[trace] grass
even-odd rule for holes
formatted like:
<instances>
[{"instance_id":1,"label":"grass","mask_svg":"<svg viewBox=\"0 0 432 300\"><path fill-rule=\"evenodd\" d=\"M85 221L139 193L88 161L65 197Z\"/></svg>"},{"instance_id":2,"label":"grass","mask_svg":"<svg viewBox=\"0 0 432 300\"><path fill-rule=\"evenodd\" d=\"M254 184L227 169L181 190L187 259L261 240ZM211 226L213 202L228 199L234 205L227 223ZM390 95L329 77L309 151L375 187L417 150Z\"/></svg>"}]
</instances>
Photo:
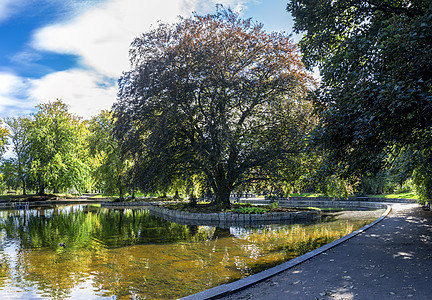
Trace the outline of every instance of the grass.
<instances>
[{"instance_id":1,"label":"grass","mask_svg":"<svg viewBox=\"0 0 432 300\"><path fill-rule=\"evenodd\" d=\"M291 197L322 197L326 196L324 194L316 193L295 193L288 195Z\"/></svg>"},{"instance_id":2,"label":"grass","mask_svg":"<svg viewBox=\"0 0 432 300\"><path fill-rule=\"evenodd\" d=\"M31 194L24 195L20 194L14 194L9 193L5 194L0 194L0 199L11 201L23 202L32 201L42 201L49 200L66 199L64 198L70 199L75 197L74 195L58 193L59 194L47 194L43 195Z\"/></svg>"},{"instance_id":3,"label":"grass","mask_svg":"<svg viewBox=\"0 0 432 300\"><path fill-rule=\"evenodd\" d=\"M88 198L91 199L111 199L111 197L104 194L98 194L94 195Z\"/></svg>"},{"instance_id":4,"label":"grass","mask_svg":"<svg viewBox=\"0 0 432 300\"><path fill-rule=\"evenodd\" d=\"M231 210L230 212L244 214L260 214L267 213L269 209L261 207L252 206L250 207L243 207Z\"/></svg>"},{"instance_id":5,"label":"grass","mask_svg":"<svg viewBox=\"0 0 432 300\"><path fill-rule=\"evenodd\" d=\"M366 195L370 198L385 198L390 199L388 198L399 199L419 199L418 195L414 192L407 192L403 193L400 193L384 194ZM324 197L325 195L317 193L295 193L290 195L290 197Z\"/></svg>"},{"instance_id":6,"label":"grass","mask_svg":"<svg viewBox=\"0 0 432 300\"><path fill-rule=\"evenodd\" d=\"M403 193L385 194L369 195L366 195L370 198L385 198L390 199L388 198L399 199L419 199L418 195L414 192L407 192Z\"/></svg>"}]
</instances>

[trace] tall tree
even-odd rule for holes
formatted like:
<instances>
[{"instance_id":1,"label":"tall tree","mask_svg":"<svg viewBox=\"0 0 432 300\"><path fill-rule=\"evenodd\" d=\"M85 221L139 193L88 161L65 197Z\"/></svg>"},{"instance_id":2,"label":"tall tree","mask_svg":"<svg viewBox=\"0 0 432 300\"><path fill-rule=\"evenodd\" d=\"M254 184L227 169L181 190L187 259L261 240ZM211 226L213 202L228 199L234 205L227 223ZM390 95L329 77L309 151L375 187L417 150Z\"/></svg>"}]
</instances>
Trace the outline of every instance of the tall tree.
<instances>
[{"instance_id":1,"label":"tall tree","mask_svg":"<svg viewBox=\"0 0 432 300\"><path fill-rule=\"evenodd\" d=\"M5 119L5 123L9 130L9 135L12 145L12 152L14 156L14 159L10 161L15 168L16 179L20 181L23 193L23 195L26 195L26 190L27 184L29 177L30 159L29 144L28 134L31 127L31 119L27 117L9 117Z\"/></svg>"},{"instance_id":2,"label":"tall tree","mask_svg":"<svg viewBox=\"0 0 432 300\"><path fill-rule=\"evenodd\" d=\"M89 123L89 129L90 133L88 137L89 153L97 160L96 167L94 171L94 177L98 187L102 189L108 194L118 194L121 200L123 199L126 186L126 172L130 164L128 160L123 157L117 141L113 135L114 122L111 111L102 111L99 115L91 119Z\"/></svg>"},{"instance_id":3,"label":"tall tree","mask_svg":"<svg viewBox=\"0 0 432 300\"><path fill-rule=\"evenodd\" d=\"M355 173L360 174L366 170L376 171L389 161L388 158L406 148L413 148L424 152L425 139L430 141L432 113L432 44L432 2L420 0L291 0L288 5L288 9L294 16L296 31L305 33L300 43L304 61L308 67L318 66L322 76L321 84L315 95L315 102L320 113L321 122L313 137L330 155L330 161L343 164L338 166L346 175Z\"/></svg>"},{"instance_id":4,"label":"tall tree","mask_svg":"<svg viewBox=\"0 0 432 300\"><path fill-rule=\"evenodd\" d=\"M246 180L256 180L259 172L274 166L288 154L298 151L298 145L308 125L310 107L303 99L311 82L303 67L296 49L288 36L282 33L266 33L260 24L255 24L251 19L243 20L237 14L219 7L217 13L183 19L173 26L162 24L154 30L144 34L133 42L130 51L132 71L125 72L119 81L118 101L114 106L116 121L115 132L123 151L138 157L135 170L141 187L164 186L181 177L203 176L216 197L216 202L222 206L228 206L231 191Z\"/></svg>"},{"instance_id":5,"label":"tall tree","mask_svg":"<svg viewBox=\"0 0 432 300\"><path fill-rule=\"evenodd\" d=\"M34 118L29 136L30 150L32 158L31 169L31 173L38 186L38 194L44 194L46 188L54 191L75 188L78 192L86 189L88 183L89 173L89 166L86 160L85 140L88 133L84 124L80 122L79 118L69 113L66 105L58 99L56 101L45 104L40 104Z\"/></svg>"}]
</instances>

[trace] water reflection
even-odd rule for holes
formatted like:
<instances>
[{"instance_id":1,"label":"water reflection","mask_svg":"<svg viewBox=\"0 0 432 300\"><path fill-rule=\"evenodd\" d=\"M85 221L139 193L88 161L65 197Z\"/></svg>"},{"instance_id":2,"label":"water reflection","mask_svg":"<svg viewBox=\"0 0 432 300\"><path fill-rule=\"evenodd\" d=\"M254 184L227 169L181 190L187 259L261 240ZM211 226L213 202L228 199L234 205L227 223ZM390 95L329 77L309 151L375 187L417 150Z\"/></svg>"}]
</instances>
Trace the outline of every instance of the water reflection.
<instances>
[{"instance_id":1,"label":"water reflection","mask_svg":"<svg viewBox=\"0 0 432 300\"><path fill-rule=\"evenodd\" d=\"M68 297L89 299L107 297L125 298L170 299L183 296L244 277L287 260L313 247L317 247L363 225L365 220L350 222L346 220L306 225L269 225L254 229L240 228L224 229L206 226L191 226L172 223L150 215L147 210L113 210L92 206L73 205L69 206L46 207L28 210L0 210L0 298L19 298L24 299L45 297L55 299L63 299ZM58 243L66 243L62 248Z\"/></svg>"}]
</instances>

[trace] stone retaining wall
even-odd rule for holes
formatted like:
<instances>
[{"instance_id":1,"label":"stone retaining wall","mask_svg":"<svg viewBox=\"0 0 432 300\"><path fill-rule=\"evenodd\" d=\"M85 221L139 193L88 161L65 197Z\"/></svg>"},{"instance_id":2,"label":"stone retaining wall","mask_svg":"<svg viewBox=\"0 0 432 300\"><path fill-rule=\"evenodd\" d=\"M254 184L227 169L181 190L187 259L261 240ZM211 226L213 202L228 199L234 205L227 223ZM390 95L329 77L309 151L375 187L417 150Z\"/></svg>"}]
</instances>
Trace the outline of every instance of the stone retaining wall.
<instances>
[{"instance_id":1,"label":"stone retaining wall","mask_svg":"<svg viewBox=\"0 0 432 300\"><path fill-rule=\"evenodd\" d=\"M246 225L251 226L269 223L284 223L309 221L320 218L321 213L317 211L279 212L260 214L240 214L227 212L225 213L194 213L178 210L169 209L146 202L105 202L100 206L121 208L128 207L146 206L151 214L179 224L198 225L217 226L222 228L237 225ZM280 200L278 205L282 207L303 208L309 207L326 208L346 208L353 209L357 208L378 209L385 209L388 205L380 203L365 201L332 201L327 198L312 198L304 197L303 200ZM241 199L241 203L249 203L259 205L264 205L269 204L269 201L261 198L254 198L252 199Z\"/></svg>"},{"instance_id":2,"label":"stone retaining wall","mask_svg":"<svg viewBox=\"0 0 432 300\"><path fill-rule=\"evenodd\" d=\"M182 224L199 225L215 225L219 227L226 227L223 225L231 225L238 224L245 225L256 223L280 223L288 221L308 221L320 218L321 213L318 211L281 212L268 213L262 214L241 214L225 212L227 213L192 213L179 210L173 210L158 206L150 206L149 210L151 214L162 217L167 220Z\"/></svg>"}]
</instances>

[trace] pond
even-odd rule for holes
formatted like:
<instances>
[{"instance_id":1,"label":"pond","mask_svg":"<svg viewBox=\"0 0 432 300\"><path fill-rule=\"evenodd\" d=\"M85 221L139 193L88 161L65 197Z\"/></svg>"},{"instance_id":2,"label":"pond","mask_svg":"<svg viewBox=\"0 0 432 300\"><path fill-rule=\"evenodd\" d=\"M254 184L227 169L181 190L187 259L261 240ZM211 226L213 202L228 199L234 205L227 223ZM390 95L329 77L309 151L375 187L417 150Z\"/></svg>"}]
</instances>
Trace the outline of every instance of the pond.
<instances>
[{"instance_id":1,"label":"pond","mask_svg":"<svg viewBox=\"0 0 432 300\"><path fill-rule=\"evenodd\" d=\"M267 225L254 228L231 227L226 229L204 226L193 226L176 224L151 215L146 209L109 209L91 205L66 205L22 210L0 210L0 298L28 299L33 298L63 299L69 297L73 299L98 299L106 297L113 299L174 299L242 278L279 264L356 230L380 215L382 211L357 212L353 218L345 213L333 213L326 220L311 224ZM66 247L59 246L64 242Z\"/></svg>"}]
</instances>

